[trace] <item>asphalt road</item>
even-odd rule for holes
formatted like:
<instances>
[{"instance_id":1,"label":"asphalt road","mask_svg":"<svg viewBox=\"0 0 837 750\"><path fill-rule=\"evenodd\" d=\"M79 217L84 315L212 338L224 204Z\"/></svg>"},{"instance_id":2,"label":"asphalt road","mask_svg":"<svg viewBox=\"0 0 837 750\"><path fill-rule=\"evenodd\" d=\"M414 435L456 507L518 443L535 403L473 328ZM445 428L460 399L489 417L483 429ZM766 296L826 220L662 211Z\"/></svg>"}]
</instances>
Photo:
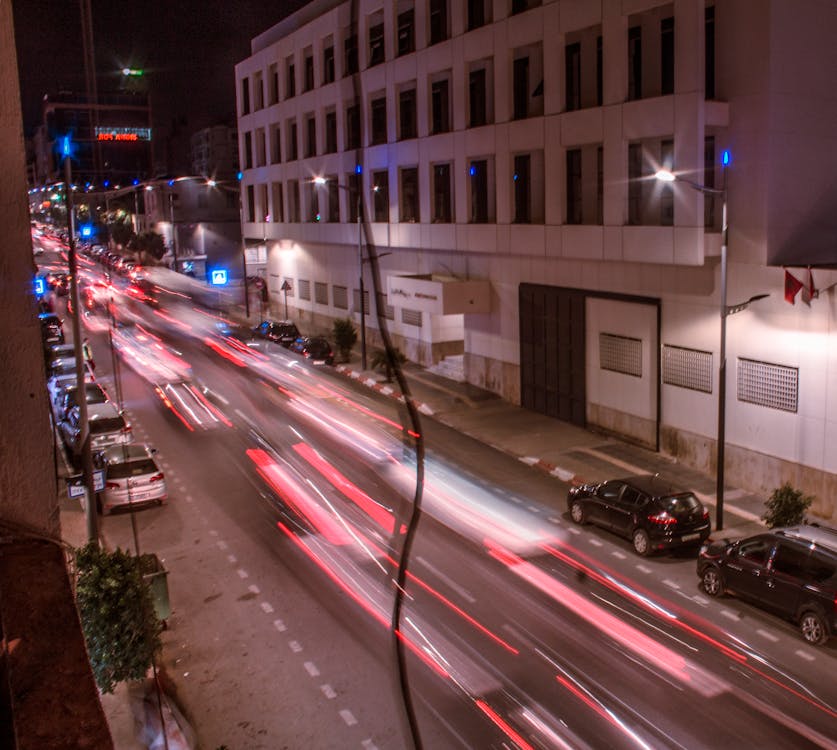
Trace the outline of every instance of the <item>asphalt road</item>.
<instances>
[{"instance_id":1,"label":"asphalt road","mask_svg":"<svg viewBox=\"0 0 837 750\"><path fill-rule=\"evenodd\" d=\"M255 363L196 331L195 312L183 309L165 317L139 310L147 327L184 363L232 425L190 432L156 397L152 385L123 361L119 388L137 439L159 449L171 495L168 505L134 513L141 551L155 551L165 562L174 612L165 635L165 662L204 747L407 747L388 631L397 530L411 507L412 461L397 427L404 421L391 402L330 372L316 372L281 352L258 352ZM589 527L574 527L564 516L566 488L503 454L426 418L422 427L428 448L424 500L426 511L416 536L401 632L409 653L409 676L425 747L777 747L836 746L835 648L812 649L802 644L794 627L732 600L712 601L697 589L693 557L635 558L628 544ZM103 518L105 535L114 545L135 546L130 515ZM100 373L116 392L103 326L94 322L91 335Z\"/></svg>"}]
</instances>

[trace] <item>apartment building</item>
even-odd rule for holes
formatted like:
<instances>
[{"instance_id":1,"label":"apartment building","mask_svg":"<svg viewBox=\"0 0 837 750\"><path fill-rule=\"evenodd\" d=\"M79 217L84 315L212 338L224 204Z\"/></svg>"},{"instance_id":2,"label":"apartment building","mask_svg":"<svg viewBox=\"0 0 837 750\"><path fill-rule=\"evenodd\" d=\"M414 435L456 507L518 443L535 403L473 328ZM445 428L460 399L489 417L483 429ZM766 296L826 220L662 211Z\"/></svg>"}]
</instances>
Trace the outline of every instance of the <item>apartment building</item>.
<instances>
[{"instance_id":1,"label":"apartment building","mask_svg":"<svg viewBox=\"0 0 837 750\"><path fill-rule=\"evenodd\" d=\"M270 292L289 282L288 304L305 327L326 326L334 317L360 316L359 277L374 290L368 257L377 254L381 273L378 306L401 350L425 365L461 355L464 378L529 409L624 436L705 469L714 469L719 413L718 385L722 319L726 332L726 447L728 479L754 489L771 489L787 479L817 495L816 512L832 516L837 479L837 373L834 297L837 213L829 209L837 195L837 152L830 131L837 104L830 92L837 75L837 7L809 0L552 0L358 0L343 2L317 0L252 40L251 55L235 67L245 241L265 238ZM364 299L368 329L377 332L376 306ZM786 297L789 273L806 287ZM676 174L674 183L654 178L660 168ZM722 307L722 269L726 270L726 307Z\"/></svg>"}]
</instances>

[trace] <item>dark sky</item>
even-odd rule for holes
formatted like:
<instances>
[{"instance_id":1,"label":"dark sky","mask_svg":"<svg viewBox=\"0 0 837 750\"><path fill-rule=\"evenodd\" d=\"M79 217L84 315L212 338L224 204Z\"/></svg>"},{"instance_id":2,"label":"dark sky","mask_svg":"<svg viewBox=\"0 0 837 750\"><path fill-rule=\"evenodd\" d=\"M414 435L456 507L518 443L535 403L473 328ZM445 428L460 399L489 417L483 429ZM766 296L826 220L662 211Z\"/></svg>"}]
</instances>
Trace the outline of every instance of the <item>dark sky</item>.
<instances>
[{"instance_id":1,"label":"dark sky","mask_svg":"<svg viewBox=\"0 0 837 750\"><path fill-rule=\"evenodd\" d=\"M118 90L121 68L132 67L145 69L156 126L168 127L176 117L188 133L210 124L233 118L235 102L234 65L249 55L251 39L306 3L305 0L143 0L91 0L98 87L100 92ZM40 120L40 103L44 94L65 90L84 92L84 74L79 0L12 0L25 134L28 138Z\"/></svg>"}]
</instances>

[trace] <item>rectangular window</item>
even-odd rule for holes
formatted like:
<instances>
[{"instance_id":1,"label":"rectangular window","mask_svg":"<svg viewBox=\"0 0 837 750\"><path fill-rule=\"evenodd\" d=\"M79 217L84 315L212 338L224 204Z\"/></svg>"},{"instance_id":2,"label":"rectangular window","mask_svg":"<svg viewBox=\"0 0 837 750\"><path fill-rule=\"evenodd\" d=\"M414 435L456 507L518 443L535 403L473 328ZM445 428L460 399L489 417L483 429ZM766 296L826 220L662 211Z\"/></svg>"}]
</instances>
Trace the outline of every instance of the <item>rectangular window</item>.
<instances>
[{"instance_id":1,"label":"rectangular window","mask_svg":"<svg viewBox=\"0 0 837 750\"><path fill-rule=\"evenodd\" d=\"M706 136L704 142L704 168L703 185L711 190L715 188L715 140L714 136ZM704 207L704 227L705 231L713 231L716 227L716 202L719 196L706 192L703 193Z\"/></svg>"},{"instance_id":2,"label":"rectangular window","mask_svg":"<svg viewBox=\"0 0 837 750\"><path fill-rule=\"evenodd\" d=\"M371 101L371 145L383 144L387 142L387 126L386 97L384 96Z\"/></svg>"},{"instance_id":3,"label":"rectangular window","mask_svg":"<svg viewBox=\"0 0 837 750\"><path fill-rule=\"evenodd\" d=\"M669 95L674 93L675 46L674 33L674 17L661 19L661 95Z\"/></svg>"},{"instance_id":4,"label":"rectangular window","mask_svg":"<svg viewBox=\"0 0 837 750\"><path fill-rule=\"evenodd\" d=\"M599 353L601 369L607 370L636 377L642 377L642 339L600 332L599 337Z\"/></svg>"},{"instance_id":5,"label":"rectangular window","mask_svg":"<svg viewBox=\"0 0 837 750\"><path fill-rule=\"evenodd\" d=\"M357 104L346 108L346 149L355 149L360 148L361 143L360 132L360 112Z\"/></svg>"},{"instance_id":6,"label":"rectangular window","mask_svg":"<svg viewBox=\"0 0 837 750\"><path fill-rule=\"evenodd\" d=\"M419 188L418 169L414 167L410 168L402 168L399 173L400 177L399 196L400 194L400 221L404 223L420 222L419 205Z\"/></svg>"},{"instance_id":7,"label":"rectangular window","mask_svg":"<svg viewBox=\"0 0 837 750\"><path fill-rule=\"evenodd\" d=\"M321 218L319 204L319 186L311 181L306 181L305 186L306 210L307 208L306 221L311 223L315 223L319 222Z\"/></svg>"},{"instance_id":8,"label":"rectangular window","mask_svg":"<svg viewBox=\"0 0 837 750\"><path fill-rule=\"evenodd\" d=\"M572 149L566 151L566 224L582 224L582 176L581 172L582 166L582 154L581 149Z\"/></svg>"},{"instance_id":9,"label":"rectangular window","mask_svg":"<svg viewBox=\"0 0 837 750\"><path fill-rule=\"evenodd\" d=\"M257 110L264 108L264 94L263 77L261 72L257 72L253 77L254 99L254 109Z\"/></svg>"},{"instance_id":10,"label":"rectangular window","mask_svg":"<svg viewBox=\"0 0 837 750\"><path fill-rule=\"evenodd\" d=\"M712 393L712 353L704 351L670 345L664 345L662 349L662 382L666 384L707 393Z\"/></svg>"},{"instance_id":11,"label":"rectangular window","mask_svg":"<svg viewBox=\"0 0 837 750\"><path fill-rule=\"evenodd\" d=\"M528 56L515 59L513 65L513 119L522 119L528 117L529 85L529 58Z\"/></svg>"},{"instance_id":12,"label":"rectangular window","mask_svg":"<svg viewBox=\"0 0 837 750\"><path fill-rule=\"evenodd\" d=\"M278 123L271 125L270 135L270 149L271 163L276 164L281 163L281 127Z\"/></svg>"},{"instance_id":13,"label":"rectangular window","mask_svg":"<svg viewBox=\"0 0 837 750\"><path fill-rule=\"evenodd\" d=\"M372 184L374 219L375 222L389 222L389 204L388 175L387 171L372 172Z\"/></svg>"},{"instance_id":14,"label":"rectangular window","mask_svg":"<svg viewBox=\"0 0 837 750\"><path fill-rule=\"evenodd\" d=\"M450 130L450 113L449 90L449 81L446 79L433 82L431 86L432 131L435 134L447 132Z\"/></svg>"},{"instance_id":15,"label":"rectangular window","mask_svg":"<svg viewBox=\"0 0 837 750\"><path fill-rule=\"evenodd\" d=\"M358 48L356 36L348 36L344 42L344 66L345 70L344 75L348 76L358 72Z\"/></svg>"},{"instance_id":16,"label":"rectangular window","mask_svg":"<svg viewBox=\"0 0 837 750\"><path fill-rule=\"evenodd\" d=\"M486 24L485 0L468 0L467 7L467 27L468 31L481 27Z\"/></svg>"},{"instance_id":17,"label":"rectangular window","mask_svg":"<svg viewBox=\"0 0 837 750\"><path fill-rule=\"evenodd\" d=\"M242 115L250 114L250 97L249 78L246 77L241 80L242 104Z\"/></svg>"},{"instance_id":18,"label":"rectangular window","mask_svg":"<svg viewBox=\"0 0 837 750\"><path fill-rule=\"evenodd\" d=\"M383 316L389 320L394 320L394 307L387 303L387 297L385 293L381 293L378 297L377 300L378 309L383 311Z\"/></svg>"},{"instance_id":19,"label":"rectangular window","mask_svg":"<svg viewBox=\"0 0 837 750\"><path fill-rule=\"evenodd\" d=\"M295 68L292 56L286 59L286 99L294 98L296 91Z\"/></svg>"},{"instance_id":20,"label":"rectangular window","mask_svg":"<svg viewBox=\"0 0 837 750\"><path fill-rule=\"evenodd\" d=\"M295 161L298 157L298 147L297 124L295 120L291 120L288 124L288 134L286 142L287 157L289 161Z\"/></svg>"},{"instance_id":21,"label":"rectangular window","mask_svg":"<svg viewBox=\"0 0 837 750\"><path fill-rule=\"evenodd\" d=\"M300 203L299 184L298 180L289 180L287 186L288 210L288 222L293 223L300 223Z\"/></svg>"},{"instance_id":22,"label":"rectangular window","mask_svg":"<svg viewBox=\"0 0 837 750\"><path fill-rule=\"evenodd\" d=\"M354 311L359 312L360 310L360 289L353 289L353 307ZM368 315L370 311L369 306L369 291L364 288L364 298L363 313Z\"/></svg>"},{"instance_id":23,"label":"rectangular window","mask_svg":"<svg viewBox=\"0 0 837 750\"><path fill-rule=\"evenodd\" d=\"M398 15L397 22L398 26L397 51L398 56L406 55L413 52L415 49L414 8L411 8Z\"/></svg>"},{"instance_id":24,"label":"rectangular window","mask_svg":"<svg viewBox=\"0 0 837 750\"><path fill-rule=\"evenodd\" d=\"M285 220L283 194L283 184L280 182L274 182L272 185L272 202L273 206L272 211L272 218L274 222L283 223Z\"/></svg>"},{"instance_id":25,"label":"rectangular window","mask_svg":"<svg viewBox=\"0 0 837 750\"><path fill-rule=\"evenodd\" d=\"M266 147L265 132L264 128L258 128L256 131L256 140L255 144L256 150L256 166L259 167L265 166L266 162Z\"/></svg>"},{"instance_id":26,"label":"rectangular window","mask_svg":"<svg viewBox=\"0 0 837 750\"><path fill-rule=\"evenodd\" d=\"M514 187L514 223L531 223L531 187L530 170L531 160L528 154L514 156L514 173L513 177Z\"/></svg>"},{"instance_id":27,"label":"rectangular window","mask_svg":"<svg viewBox=\"0 0 837 750\"><path fill-rule=\"evenodd\" d=\"M362 190L360 175L354 172L347 174L346 181L348 187L347 196L346 195L348 209L347 214L349 222L355 223L358 219L358 199L361 195L361 188Z\"/></svg>"},{"instance_id":28,"label":"rectangular window","mask_svg":"<svg viewBox=\"0 0 837 750\"><path fill-rule=\"evenodd\" d=\"M304 61L304 91L311 91L314 87L314 61L313 52L309 50L305 52Z\"/></svg>"},{"instance_id":29,"label":"rectangular window","mask_svg":"<svg viewBox=\"0 0 837 750\"><path fill-rule=\"evenodd\" d=\"M643 164L642 145L638 143L630 143L628 147L628 225L641 225L642 193L642 180Z\"/></svg>"},{"instance_id":30,"label":"rectangular window","mask_svg":"<svg viewBox=\"0 0 837 750\"><path fill-rule=\"evenodd\" d=\"M339 191L338 182L336 177L329 177L326 184L327 190L328 205L327 222L336 223L340 221L339 202Z\"/></svg>"},{"instance_id":31,"label":"rectangular window","mask_svg":"<svg viewBox=\"0 0 837 750\"><path fill-rule=\"evenodd\" d=\"M710 6L705 9L705 99L710 100L715 98L715 10L714 6Z\"/></svg>"},{"instance_id":32,"label":"rectangular window","mask_svg":"<svg viewBox=\"0 0 837 750\"><path fill-rule=\"evenodd\" d=\"M267 222L271 221L269 202L269 185L267 183L259 185L259 213L258 215L259 221Z\"/></svg>"},{"instance_id":33,"label":"rectangular window","mask_svg":"<svg viewBox=\"0 0 837 750\"><path fill-rule=\"evenodd\" d=\"M603 203L604 181L604 171L603 146L598 146L597 151L596 203L596 221L597 225L603 225Z\"/></svg>"},{"instance_id":34,"label":"rectangular window","mask_svg":"<svg viewBox=\"0 0 837 750\"><path fill-rule=\"evenodd\" d=\"M603 102L603 45L602 36L598 36L596 40L596 100L597 106L602 106Z\"/></svg>"},{"instance_id":35,"label":"rectangular window","mask_svg":"<svg viewBox=\"0 0 837 750\"><path fill-rule=\"evenodd\" d=\"M333 302L333 306L338 309L347 310L348 308L348 291L347 287L338 285L333 285L332 290Z\"/></svg>"},{"instance_id":36,"label":"rectangular window","mask_svg":"<svg viewBox=\"0 0 837 750\"><path fill-rule=\"evenodd\" d=\"M327 283L321 282L315 282L315 303L323 305L328 305L328 287Z\"/></svg>"},{"instance_id":37,"label":"rectangular window","mask_svg":"<svg viewBox=\"0 0 837 750\"><path fill-rule=\"evenodd\" d=\"M378 65L385 61L384 24L382 22L369 27L369 68Z\"/></svg>"},{"instance_id":38,"label":"rectangular window","mask_svg":"<svg viewBox=\"0 0 837 750\"><path fill-rule=\"evenodd\" d=\"M317 152L316 143L316 119L314 114L306 115L305 148L305 158L316 156Z\"/></svg>"},{"instance_id":39,"label":"rectangular window","mask_svg":"<svg viewBox=\"0 0 837 750\"><path fill-rule=\"evenodd\" d=\"M451 172L451 168L450 164L438 164L433 166L433 212L432 221L435 223L451 223L453 214L452 207Z\"/></svg>"},{"instance_id":40,"label":"rectangular window","mask_svg":"<svg viewBox=\"0 0 837 750\"><path fill-rule=\"evenodd\" d=\"M325 114L325 153L335 153L337 150L337 123L336 112L330 111Z\"/></svg>"},{"instance_id":41,"label":"rectangular window","mask_svg":"<svg viewBox=\"0 0 837 750\"><path fill-rule=\"evenodd\" d=\"M277 64L272 64L269 68L269 104L272 105L278 103L279 99L279 73Z\"/></svg>"},{"instance_id":42,"label":"rectangular window","mask_svg":"<svg viewBox=\"0 0 837 750\"><path fill-rule=\"evenodd\" d=\"M798 409L798 368L747 359L738 358L737 396L739 401L784 411L796 413Z\"/></svg>"},{"instance_id":43,"label":"rectangular window","mask_svg":"<svg viewBox=\"0 0 837 750\"><path fill-rule=\"evenodd\" d=\"M298 279L297 282L298 295L301 300L310 301L311 297L311 287L310 280L302 279Z\"/></svg>"},{"instance_id":44,"label":"rectangular window","mask_svg":"<svg viewBox=\"0 0 837 750\"><path fill-rule=\"evenodd\" d=\"M417 130L416 125L416 91L414 87L409 89L403 90L399 93L399 138L402 140L415 138Z\"/></svg>"},{"instance_id":45,"label":"rectangular window","mask_svg":"<svg viewBox=\"0 0 837 750\"><path fill-rule=\"evenodd\" d=\"M581 44L578 42L565 46L565 110L570 112L581 108Z\"/></svg>"},{"instance_id":46,"label":"rectangular window","mask_svg":"<svg viewBox=\"0 0 837 750\"><path fill-rule=\"evenodd\" d=\"M244 165L245 169L250 169L253 167L252 148L252 132L246 132L244 138Z\"/></svg>"},{"instance_id":47,"label":"rectangular window","mask_svg":"<svg viewBox=\"0 0 837 750\"><path fill-rule=\"evenodd\" d=\"M469 78L469 101L470 105L469 120L469 127L479 127L487 124L487 106L486 73L485 67L470 71Z\"/></svg>"},{"instance_id":48,"label":"rectangular window","mask_svg":"<svg viewBox=\"0 0 837 750\"><path fill-rule=\"evenodd\" d=\"M248 185L246 193L247 197L247 221L253 224L256 220L255 190L253 185Z\"/></svg>"},{"instance_id":49,"label":"rectangular window","mask_svg":"<svg viewBox=\"0 0 837 750\"><path fill-rule=\"evenodd\" d=\"M335 78L335 64L334 47L330 44L323 49L323 85L334 82Z\"/></svg>"},{"instance_id":50,"label":"rectangular window","mask_svg":"<svg viewBox=\"0 0 837 750\"><path fill-rule=\"evenodd\" d=\"M402 308L401 313L401 320L403 324L421 327L422 323L422 312L406 308Z\"/></svg>"},{"instance_id":51,"label":"rectangular window","mask_svg":"<svg viewBox=\"0 0 837 750\"><path fill-rule=\"evenodd\" d=\"M470 189L470 223L487 223L489 219L488 186L488 164L486 160L471 161L469 169Z\"/></svg>"},{"instance_id":52,"label":"rectangular window","mask_svg":"<svg viewBox=\"0 0 837 750\"><path fill-rule=\"evenodd\" d=\"M433 45L448 39L447 0L430 0L429 15L430 26L429 45Z\"/></svg>"},{"instance_id":53,"label":"rectangular window","mask_svg":"<svg viewBox=\"0 0 837 750\"><path fill-rule=\"evenodd\" d=\"M674 197L673 184L670 182L661 182L660 189L660 224L664 226L673 226L674 222ZM674 144L672 140L663 140L661 143L661 167L669 171L673 171L674 148Z\"/></svg>"},{"instance_id":54,"label":"rectangular window","mask_svg":"<svg viewBox=\"0 0 837 750\"><path fill-rule=\"evenodd\" d=\"M628 100L636 100L642 98L642 60L641 37L641 26L633 26L628 29Z\"/></svg>"}]
</instances>

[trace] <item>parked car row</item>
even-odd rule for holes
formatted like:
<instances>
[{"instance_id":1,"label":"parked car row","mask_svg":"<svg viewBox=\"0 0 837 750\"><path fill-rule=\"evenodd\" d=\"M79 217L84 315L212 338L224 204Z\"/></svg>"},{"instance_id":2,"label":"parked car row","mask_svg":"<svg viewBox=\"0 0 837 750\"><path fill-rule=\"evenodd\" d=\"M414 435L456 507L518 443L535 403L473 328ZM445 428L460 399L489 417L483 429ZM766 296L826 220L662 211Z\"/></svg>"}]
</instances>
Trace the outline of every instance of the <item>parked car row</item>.
<instances>
[{"instance_id":1,"label":"parked car row","mask_svg":"<svg viewBox=\"0 0 837 750\"><path fill-rule=\"evenodd\" d=\"M644 557L658 551L685 548L698 549L697 574L704 591L714 598L731 593L797 624L805 641L813 645L824 644L837 630L837 529L811 524L771 530L743 539L710 541L709 513L694 493L677 487L655 475L637 476L571 487L568 493L567 506L571 520L578 524L591 523L630 540L636 553Z\"/></svg>"},{"instance_id":2,"label":"parked car row","mask_svg":"<svg viewBox=\"0 0 837 750\"><path fill-rule=\"evenodd\" d=\"M264 320L252 330L252 335L257 338L276 343L308 359L314 364L334 365L334 354L330 342L323 336L303 336L295 324L291 321L282 321Z\"/></svg>"}]
</instances>

